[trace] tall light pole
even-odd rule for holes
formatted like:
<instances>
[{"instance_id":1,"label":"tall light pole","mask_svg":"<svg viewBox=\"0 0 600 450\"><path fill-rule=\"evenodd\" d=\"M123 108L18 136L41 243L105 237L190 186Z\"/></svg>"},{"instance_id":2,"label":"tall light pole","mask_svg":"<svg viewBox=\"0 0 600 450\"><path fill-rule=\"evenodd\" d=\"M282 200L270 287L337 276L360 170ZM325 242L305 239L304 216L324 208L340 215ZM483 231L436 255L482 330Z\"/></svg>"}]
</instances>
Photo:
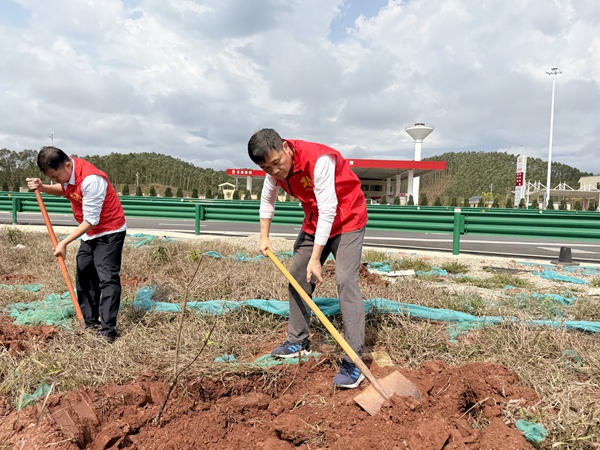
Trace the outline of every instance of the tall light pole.
<instances>
[{"instance_id":1,"label":"tall light pole","mask_svg":"<svg viewBox=\"0 0 600 450\"><path fill-rule=\"evenodd\" d=\"M51 140L51 146L53 146L54 132L55 131L51 131L50 135L49 136Z\"/></svg>"},{"instance_id":2,"label":"tall light pole","mask_svg":"<svg viewBox=\"0 0 600 450\"><path fill-rule=\"evenodd\" d=\"M546 194L544 202L544 209L546 209L548 204L550 200L551 180L551 162L552 154L553 132L554 113L555 91L555 81L556 75L562 73L556 66L548 71L547 70L547 74L552 76L552 91L551 104L550 127L549 145L548 158L547 181L546 188Z\"/></svg>"}]
</instances>

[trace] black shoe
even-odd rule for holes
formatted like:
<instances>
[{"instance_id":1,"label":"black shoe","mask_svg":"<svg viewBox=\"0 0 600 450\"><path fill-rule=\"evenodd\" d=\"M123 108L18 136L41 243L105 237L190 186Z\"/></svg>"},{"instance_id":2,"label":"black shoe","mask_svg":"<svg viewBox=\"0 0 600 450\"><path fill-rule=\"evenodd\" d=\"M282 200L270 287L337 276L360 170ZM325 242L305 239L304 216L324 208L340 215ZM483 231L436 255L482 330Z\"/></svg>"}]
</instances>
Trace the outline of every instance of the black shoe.
<instances>
[{"instance_id":1,"label":"black shoe","mask_svg":"<svg viewBox=\"0 0 600 450\"><path fill-rule=\"evenodd\" d=\"M118 336L117 334L112 334L108 335L100 334L99 336L106 342L110 344L114 343Z\"/></svg>"}]
</instances>

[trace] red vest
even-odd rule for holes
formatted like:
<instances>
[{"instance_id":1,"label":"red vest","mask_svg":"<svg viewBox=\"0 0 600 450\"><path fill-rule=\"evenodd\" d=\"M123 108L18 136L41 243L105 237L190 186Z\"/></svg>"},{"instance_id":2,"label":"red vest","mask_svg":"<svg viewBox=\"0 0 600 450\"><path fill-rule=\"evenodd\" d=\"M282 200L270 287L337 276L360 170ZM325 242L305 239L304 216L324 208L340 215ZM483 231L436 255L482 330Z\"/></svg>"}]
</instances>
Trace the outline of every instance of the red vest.
<instances>
[{"instance_id":1,"label":"red vest","mask_svg":"<svg viewBox=\"0 0 600 450\"><path fill-rule=\"evenodd\" d=\"M82 181L89 175L98 175L103 177L107 182L107 187L106 194L102 208L99 223L86 233L90 236L117 230L125 225L125 218L123 209L115 189L109 181L107 175L98 169L92 164L82 159L73 157L75 176L75 185L68 184L65 190L63 185L64 194L69 200L71 204L74 216L78 223L83 223L82 195L81 188Z\"/></svg>"},{"instance_id":2,"label":"red vest","mask_svg":"<svg viewBox=\"0 0 600 450\"><path fill-rule=\"evenodd\" d=\"M321 144L297 140L285 140L293 149L293 166L285 181L275 179L278 185L286 192L300 201L305 214L305 218L302 225L302 230L308 234L315 235L318 218L318 208L314 190L314 167L319 156L330 155L336 159L335 177L335 187L338 204L330 235L330 237L349 232L359 230L367 224L367 213L365 197L361 189L361 183L355 173L351 171L348 163L337 150Z\"/></svg>"}]
</instances>

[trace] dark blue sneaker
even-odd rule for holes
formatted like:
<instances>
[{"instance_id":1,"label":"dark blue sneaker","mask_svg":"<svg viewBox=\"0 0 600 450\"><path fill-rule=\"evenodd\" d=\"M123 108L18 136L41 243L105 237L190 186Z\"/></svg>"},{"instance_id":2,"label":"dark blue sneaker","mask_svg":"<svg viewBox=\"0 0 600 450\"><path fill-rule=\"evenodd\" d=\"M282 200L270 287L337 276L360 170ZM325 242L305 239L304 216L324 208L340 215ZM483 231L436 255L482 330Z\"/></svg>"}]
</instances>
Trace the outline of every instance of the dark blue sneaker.
<instances>
[{"instance_id":1,"label":"dark blue sneaker","mask_svg":"<svg viewBox=\"0 0 600 450\"><path fill-rule=\"evenodd\" d=\"M333 380L333 387L352 389L358 387L365 377L354 363L346 361L345 359L342 359L340 370Z\"/></svg>"},{"instance_id":2,"label":"dark blue sneaker","mask_svg":"<svg viewBox=\"0 0 600 450\"><path fill-rule=\"evenodd\" d=\"M272 356L280 358L288 358L310 355L310 344L308 339L306 339L300 344L290 342L289 340L279 347L273 350L271 353Z\"/></svg>"}]
</instances>

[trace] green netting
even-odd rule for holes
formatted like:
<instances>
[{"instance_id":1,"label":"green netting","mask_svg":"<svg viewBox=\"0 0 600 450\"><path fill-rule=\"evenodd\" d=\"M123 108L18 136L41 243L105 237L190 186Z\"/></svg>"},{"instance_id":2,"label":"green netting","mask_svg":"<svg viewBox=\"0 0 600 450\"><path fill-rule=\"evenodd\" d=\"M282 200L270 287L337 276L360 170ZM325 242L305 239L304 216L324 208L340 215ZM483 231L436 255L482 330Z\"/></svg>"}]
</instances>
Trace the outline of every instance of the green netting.
<instances>
[{"instance_id":1,"label":"green netting","mask_svg":"<svg viewBox=\"0 0 600 450\"><path fill-rule=\"evenodd\" d=\"M7 305L5 310L11 317L15 317L15 323L21 325L51 325L60 326L64 328L70 328L71 324L71 318L75 313L74 307L68 292L63 293L65 294L59 295L53 293L49 295L43 300L26 303L20 302Z\"/></svg>"},{"instance_id":2,"label":"green netting","mask_svg":"<svg viewBox=\"0 0 600 450\"><path fill-rule=\"evenodd\" d=\"M586 276L593 276L600 275L600 268L592 266L564 265L566 266L560 266L562 271L570 273L575 273ZM539 267L546 269L553 270L557 269L557 265L553 264L544 264L532 262L518 261L517 264Z\"/></svg>"},{"instance_id":3,"label":"green netting","mask_svg":"<svg viewBox=\"0 0 600 450\"><path fill-rule=\"evenodd\" d=\"M569 296L560 295L560 294L549 293L545 293L531 292L531 297L539 300L544 301L550 300L556 302L566 305L571 305L577 298L575 295L569 292Z\"/></svg>"},{"instance_id":4,"label":"green netting","mask_svg":"<svg viewBox=\"0 0 600 450\"><path fill-rule=\"evenodd\" d=\"M500 323L516 323L531 326L541 326L572 329L580 331L593 332L600 332L600 322L582 321L534 320L521 320L512 316L478 316L448 309L434 308L411 304L398 302L382 298L376 298L363 301L367 313L374 311L380 311L384 313L398 314L430 320L448 322L455 322L461 324L448 331L454 336L472 329ZM284 316L289 315L289 305L288 301L256 299L242 301L220 300L213 300L198 302L188 302L186 307L199 313L218 315L247 306L259 309L271 313ZM156 302L151 299L157 286L144 286L139 291L133 303L134 308L147 311L176 312L182 310L178 303ZM317 298L312 299L326 316L336 315L340 313L339 299L335 298Z\"/></svg>"},{"instance_id":5,"label":"green netting","mask_svg":"<svg viewBox=\"0 0 600 450\"><path fill-rule=\"evenodd\" d=\"M34 393L30 394L22 394L17 401L16 409L20 410L38 401L41 397L45 396L50 392L51 386L43 384L38 387Z\"/></svg>"},{"instance_id":6,"label":"green netting","mask_svg":"<svg viewBox=\"0 0 600 450\"><path fill-rule=\"evenodd\" d=\"M417 276L425 277L430 276L448 276L448 272L445 270L439 267L434 266L431 270L427 271L417 271L415 272Z\"/></svg>"},{"instance_id":7,"label":"green netting","mask_svg":"<svg viewBox=\"0 0 600 450\"><path fill-rule=\"evenodd\" d=\"M392 265L389 261L385 261L383 262L368 262L366 265L367 269L372 270L376 270L380 272L391 272L392 270Z\"/></svg>"},{"instance_id":8,"label":"green netting","mask_svg":"<svg viewBox=\"0 0 600 450\"><path fill-rule=\"evenodd\" d=\"M264 367L269 367L286 364L299 364L299 357L283 358L278 358L268 354L259 357L252 362L243 364L249 364ZM229 354L225 354L214 359L214 362L221 363L232 363L234 364L239 363L236 359L234 355ZM313 351L307 355L303 356L302 361L307 362L310 357L317 359L321 356L321 353Z\"/></svg>"},{"instance_id":9,"label":"green netting","mask_svg":"<svg viewBox=\"0 0 600 450\"><path fill-rule=\"evenodd\" d=\"M234 255L227 256L225 257L233 259L237 262L241 262L258 261L264 258L263 254L252 257L250 257L245 254L239 252ZM222 254L216 251L208 251L202 254L210 258L220 259L225 258ZM289 258L293 256L293 251L283 251L275 254L280 259L284 259Z\"/></svg>"},{"instance_id":10,"label":"green netting","mask_svg":"<svg viewBox=\"0 0 600 450\"><path fill-rule=\"evenodd\" d=\"M516 422L516 428L521 431L525 438L530 442L537 445L543 442L548 435L548 431L542 424L529 422L519 418Z\"/></svg>"},{"instance_id":11,"label":"green netting","mask_svg":"<svg viewBox=\"0 0 600 450\"><path fill-rule=\"evenodd\" d=\"M385 275L389 273L397 276L400 275L410 275L409 271L397 271L393 272L391 263L387 261L381 262L369 262L366 266L369 271L373 273ZM433 266L431 270L427 271L414 271L414 274L419 277L442 276L448 276L448 272L440 267Z\"/></svg>"},{"instance_id":12,"label":"green netting","mask_svg":"<svg viewBox=\"0 0 600 450\"><path fill-rule=\"evenodd\" d=\"M132 247L137 248L151 243L158 238L157 236L148 234L140 233L130 235L126 235L134 242L130 243ZM173 238L167 237L161 237L160 239L164 242L169 242L173 240Z\"/></svg>"},{"instance_id":13,"label":"green netting","mask_svg":"<svg viewBox=\"0 0 600 450\"><path fill-rule=\"evenodd\" d=\"M577 284L589 284L589 282L583 279L569 276L560 274L553 270L546 270L538 271L534 270L532 273L541 277L545 279L556 281L565 282L569 282Z\"/></svg>"},{"instance_id":14,"label":"green netting","mask_svg":"<svg viewBox=\"0 0 600 450\"><path fill-rule=\"evenodd\" d=\"M14 285L0 284L0 289L11 290L21 290L34 293L40 291L43 285L39 284L32 284L18 285Z\"/></svg>"}]
</instances>

